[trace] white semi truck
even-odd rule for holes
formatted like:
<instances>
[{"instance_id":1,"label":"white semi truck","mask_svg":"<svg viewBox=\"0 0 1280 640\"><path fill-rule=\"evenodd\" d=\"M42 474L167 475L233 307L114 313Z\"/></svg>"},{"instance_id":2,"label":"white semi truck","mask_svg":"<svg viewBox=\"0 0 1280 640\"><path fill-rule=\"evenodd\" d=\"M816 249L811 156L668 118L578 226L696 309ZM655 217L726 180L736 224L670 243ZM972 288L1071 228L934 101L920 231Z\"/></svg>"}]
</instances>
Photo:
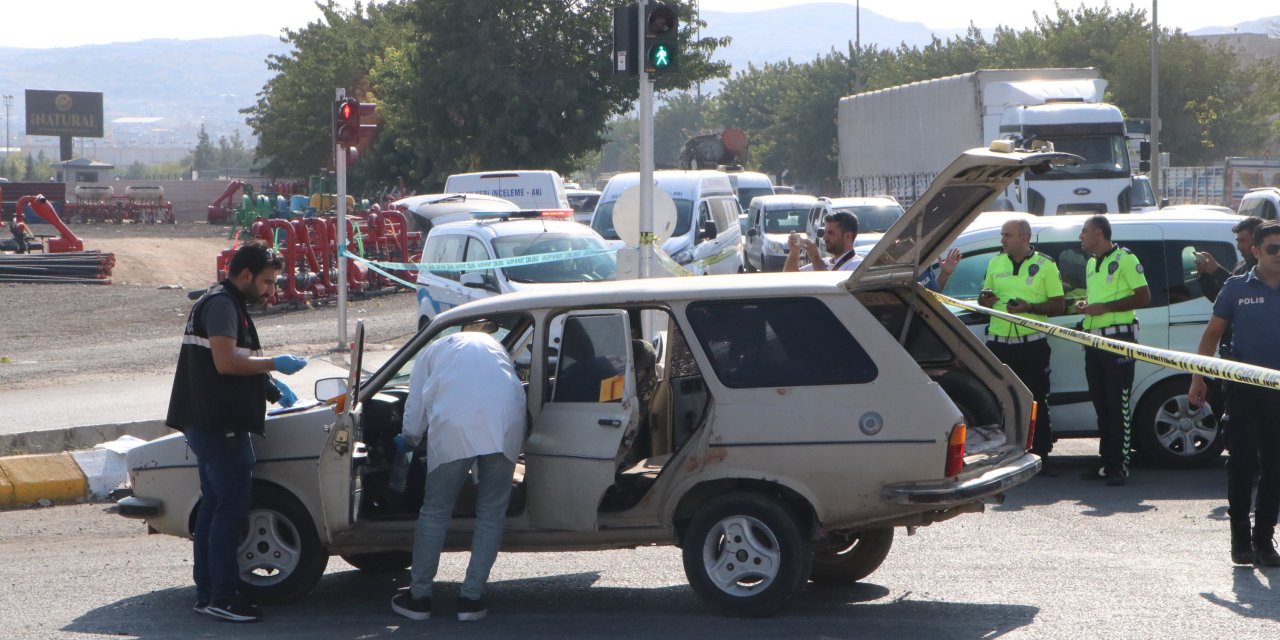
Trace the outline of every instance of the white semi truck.
<instances>
[{"instance_id":1,"label":"white semi truck","mask_svg":"<svg viewBox=\"0 0 1280 640\"><path fill-rule=\"evenodd\" d=\"M1007 209L1042 214L1125 212L1131 211L1131 170L1125 135L1124 115L1116 106L1102 102L1107 83L1094 68L982 70L842 97L838 111L839 174L843 196L892 195L906 206L923 193L940 170L965 149L988 146L994 139L1017 138L1018 146L1029 148L1038 141L1051 142L1056 150L1081 156L1085 161L1042 174L1026 174L1011 184L1000 204Z\"/></svg>"}]
</instances>

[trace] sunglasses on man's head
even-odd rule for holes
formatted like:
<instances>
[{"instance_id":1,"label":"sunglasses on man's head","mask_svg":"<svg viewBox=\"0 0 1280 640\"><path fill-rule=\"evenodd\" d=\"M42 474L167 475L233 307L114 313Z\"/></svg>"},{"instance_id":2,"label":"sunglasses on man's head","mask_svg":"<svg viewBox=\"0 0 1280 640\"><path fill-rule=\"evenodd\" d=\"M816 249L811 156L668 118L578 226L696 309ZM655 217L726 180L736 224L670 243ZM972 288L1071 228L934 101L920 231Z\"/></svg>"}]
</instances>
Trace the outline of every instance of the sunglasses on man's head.
<instances>
[{"instance_id":1,"label":"sunglasses on man's head","mask_svg":"<svg viewBox=\"0 0 1280 640\"><path fill-rule=\"evenodd\" d=\"M1280 252L1280 243L1275 244L1271 244L1265 245L1262 248L1265 253L1270 256L1273 256Z\"/></svg>"}]
</instances>

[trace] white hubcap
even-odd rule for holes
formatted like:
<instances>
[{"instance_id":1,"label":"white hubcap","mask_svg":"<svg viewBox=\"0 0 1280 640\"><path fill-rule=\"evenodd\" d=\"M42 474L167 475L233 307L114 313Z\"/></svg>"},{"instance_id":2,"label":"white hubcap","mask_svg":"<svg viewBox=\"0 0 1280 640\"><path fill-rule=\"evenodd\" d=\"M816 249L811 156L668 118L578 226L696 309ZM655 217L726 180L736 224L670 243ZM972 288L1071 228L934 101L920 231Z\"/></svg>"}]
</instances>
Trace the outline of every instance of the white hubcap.
<instances>
[{"instance_id":1,"label":"white hubcap","mask_svg":"<svg viewBox=\"0 0 1280 640\"><path fill-rule=\"evenodd\" d=\"M709 532L704 542L703 551L704 568L712 582L725 593L738 596L747 596L761 591L769 586L777 574L780 562L779 544L774 534L760 521L749 516L731 516L720 521Z\"/></svg>"},{"instance_id":2,"label":"white hubcap","mask_svg":"<svg viewBox=\"0 0 1280 640\"><path fill-rule=\"evenodd\" d=\"M238 560L241 580L247 583L262 586L275 584L287 578L297 568L300 558L300 537L293 523L274 510L252 510L249 516L248 530L238 549Z\"/></svg>"}]
</instances>

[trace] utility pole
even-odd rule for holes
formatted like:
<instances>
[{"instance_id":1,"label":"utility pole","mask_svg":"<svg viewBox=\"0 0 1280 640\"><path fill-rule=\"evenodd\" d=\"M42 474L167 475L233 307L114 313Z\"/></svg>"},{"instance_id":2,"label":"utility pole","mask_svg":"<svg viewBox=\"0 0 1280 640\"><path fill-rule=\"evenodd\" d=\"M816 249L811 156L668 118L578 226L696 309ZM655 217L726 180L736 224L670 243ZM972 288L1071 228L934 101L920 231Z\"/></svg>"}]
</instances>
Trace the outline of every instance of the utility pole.
<instances>
[{"instance_id":1,"label":"utility pole","mask_svg":"<svg viewBox=\"0 0 1280 640\"><path fill-rule=\"evenodd\" d=\"M1159 103L1159 85L1158 81L1159 59L1159 31L1157 15L1157 0L1152 0L1151 41L1151 130L1150 139L1152 151L1150 181L1152 190L1157 202L1161 202L1161 157L1159 141L1160 124L1158 107Z\"/></svg>"},{"instance_id":2,"label":"utility pole","mask_svg":"<svg viewBox=\"0 0 1280 640\"><path fill-rule=\"evenodd\" d=\"M653 175L654 171L653 138L653 84L646 70L647 56L645 50L648 0L639 0L636 24L637 30L637 51L640 55L637 61L639 68L639 82L640 168L640 202L639 229L641 240L641 249L639 255L639 275L641 279L652 277L653 271L652 266L655 256L653 252L661 248L656 246L644 247L645 238L653 238L654 227L653 206Z\"/></svg>"},{"instance_id":3,"label":"utility pole","mask_svg":"<svg viewBox=\"0 0 1280 640\"><path fill-rule=\"evenodd\" d=\"M860 52L861 48L860 41L860 0L855 3L856 18L855 16L855 45L854 60L855 82L855 93L860 93L862 85L862 70L860 64Z\"/></svg>"},{"instance_id":4,"label":"utility pole","mask_svg":"<svg viewBox=\"0 0 1280 640\"><path fill-rule=\"evenodd\" d=\"M11 149L10 144L10 110L14 100L14 96L10 95L4 95L3 100L6 116L6 135L5 154L8 155Z\"/></svg>"},{"instance_id":5,"label":"utility pole","mask_svg":"<svg viewBox=\"0 0 1280 640\"><path fill-rule=\"evenodd\" d=\"M336 218L337 233L336 246L338 277L338 351L347 351L349 347L347 340L347 259L343 254L347 245L346 221L347 149L335 139L334 150L337 195ZM345 88L335 88L335 101L346 97Z\"/></svg>"}]
</instances>

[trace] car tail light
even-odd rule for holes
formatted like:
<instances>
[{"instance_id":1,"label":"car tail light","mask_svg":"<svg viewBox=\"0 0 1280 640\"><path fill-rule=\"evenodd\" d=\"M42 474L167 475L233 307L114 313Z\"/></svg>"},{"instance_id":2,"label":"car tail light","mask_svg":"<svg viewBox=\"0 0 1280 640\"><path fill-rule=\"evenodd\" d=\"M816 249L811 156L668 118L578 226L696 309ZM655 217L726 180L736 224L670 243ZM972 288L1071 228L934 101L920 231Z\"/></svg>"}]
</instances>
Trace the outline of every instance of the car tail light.
<instances>
[{"instance_id":1,"label":"car tail light","mask_svg":"<svg viewBox=\"0 0 1280 640\"><path fill-rule=\"evenodd\" d=\"M962 422L957 422L949 434L946 462L944 476L949 477L957 476L964 468L965 444L967 433L967 426Z\"/></svg>"},{"instance_id":2,"label":"car tail light","mask_svg":"<svg viewBox=\"0 0 1280 640\"><path fill-rule=\"evenodd\" d=\"M1034 438L1038 420L1038 403L1033 401L1032 405L1030 418L1028 428L1026 446L1026 450L1031 450L1033 446Z\"/></svg>"}]
</instances>

